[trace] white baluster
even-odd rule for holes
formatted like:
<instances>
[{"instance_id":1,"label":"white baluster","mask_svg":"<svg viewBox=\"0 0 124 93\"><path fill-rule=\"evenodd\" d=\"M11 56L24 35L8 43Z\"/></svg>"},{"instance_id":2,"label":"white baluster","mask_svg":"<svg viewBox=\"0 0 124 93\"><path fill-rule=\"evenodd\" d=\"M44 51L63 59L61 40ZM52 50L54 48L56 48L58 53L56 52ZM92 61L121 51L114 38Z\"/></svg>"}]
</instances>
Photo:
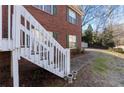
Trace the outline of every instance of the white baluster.
<instances>
[{"instance_id":1,"label":"white baluster","mask_svg":"<svg viewBox=\"0 0 124 93\"><path fill-rule=\"evenodd\" d=\"M21 9L20 11L19 6L16 6L16 27L15 25L16 29L15 31L16 35L16 48L19 48L20 46L20 15Z\"/></svg>"},{"instance_id":2,"label":"white baluster","mask_svg":"<svg viewBox=\"0 0 124 93\"><path fill-rule=\"evenodd\" d=\"M31 23L30 24L30 28L29 37L29 57L31 60L31 50L32 46L31 41L32 43L31 39L32 27L31 28ZM30 21L31 22L31 19L30 17Z\"/></svg>"},{"instance_id":3,"label":"white baluster","mask_svg":"<svg viewBox=\"0 0 124 93\"><path fill-rule=\"evenodd\" d=\"M62 50L61 52L61 71L62 73L63 62L62 60L63 58Z\"/></svg>"},{"instance_id":4,"label":"white baluster","mask_svg":"<svg viewBox=\"0 0 124 93\"><path fill-rule=\"evenodd\" d=\"M8 5L8 49L10 49L10 32L11 28L10 30L11 24L11 7L12 6Z\"/></svg>"},{"instance_id":5,"label":"white baluster","mask_svg":"<svg viewBox=\"0 0 124 93\"><path fill-rule=\"evenodd\" d=\"M17 6L13 6L14 10L13 21L12 31L13 43L13 49L17 48L16 47L16 16L17 18L16 14L16 10Z\"/></svg>"},{"instance_id":6,"label":"white baluster","mask_svg":"<svg viewBox=\"0 0 124 93\"><path fill-rule=\"evenodd\" d=\"M65 62L66 68L66 75L70 74L70 49L66 49L66 64Z\"/></svg>"},{"instance_id":7,"label":"white baluster","mask_svg":"<svg viewBox=\"0 0 124 93\"><path fill-rule=\"evenodd\" d=\"M56 49L55 47L56 52L55 59L55 67L57 73L58 67L58 53L57 48L55 43L55 45Z\"/></svg>"}]
</instances>

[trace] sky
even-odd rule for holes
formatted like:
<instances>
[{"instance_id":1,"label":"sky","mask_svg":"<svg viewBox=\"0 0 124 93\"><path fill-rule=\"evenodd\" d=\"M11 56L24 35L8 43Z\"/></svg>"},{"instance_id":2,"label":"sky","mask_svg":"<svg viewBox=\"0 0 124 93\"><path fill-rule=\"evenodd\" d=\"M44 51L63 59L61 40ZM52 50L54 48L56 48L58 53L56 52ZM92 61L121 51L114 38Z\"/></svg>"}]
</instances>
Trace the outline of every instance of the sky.
<instances>
[{"instance_id":1,"label":"sky","mask_svg":"<svg viewBox=\"0 0 124 93\"><path fill-rule=\"evenodd\" d=\"M112 23L115 24L123 24L124 22L124 5L120 5L122 6L118 6L118 8L114 11L112 19ZM83 27L83 32L86 28L87 30L88 25L91 24L94 30L95 30L98 23L98 19L93 19L95 20L90 21L88 24ZM106 24L108 23L107 21ZM100 31L101 31L101 30L100 29Z\"/></svg>"}]
</instances>

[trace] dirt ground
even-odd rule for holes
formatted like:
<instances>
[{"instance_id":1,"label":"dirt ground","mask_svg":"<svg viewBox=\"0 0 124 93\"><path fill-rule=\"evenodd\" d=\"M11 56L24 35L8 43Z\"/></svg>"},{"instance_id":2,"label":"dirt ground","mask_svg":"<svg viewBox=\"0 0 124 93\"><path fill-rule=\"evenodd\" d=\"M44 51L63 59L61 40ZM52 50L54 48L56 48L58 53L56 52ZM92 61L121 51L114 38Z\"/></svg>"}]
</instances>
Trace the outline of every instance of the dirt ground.
<instances>
[{"instance_id":1,"label":"dirt ground","mask_svg":"<svg viewBox=\"0 0 124 93\"><path fill-rule=\"evenodd\" d=\"M89 64L87 64L79 70L77 77L77 81L76 79L73 84L68 84L65 86L72 87L124 87L124 55L116 53L113 53L106 50L91 49L87 49L86 52L85 57L81 56L83 57L80 56L80 60L82 57L82 61L86 61L84 62Z\"/></svg>"}]
</instances>

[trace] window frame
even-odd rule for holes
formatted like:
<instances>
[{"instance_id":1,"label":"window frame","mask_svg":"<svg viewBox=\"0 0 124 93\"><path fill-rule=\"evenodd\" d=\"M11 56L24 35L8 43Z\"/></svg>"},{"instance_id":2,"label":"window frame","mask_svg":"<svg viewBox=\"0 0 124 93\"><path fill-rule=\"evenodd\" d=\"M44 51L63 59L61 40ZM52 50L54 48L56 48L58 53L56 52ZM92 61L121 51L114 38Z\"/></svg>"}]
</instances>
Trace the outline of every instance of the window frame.
<instances>
[{"instance_id":1,"label":"window frame","mask_svg":"<svg viewBox=\"0 0 124 93\"><path fill-rule=\"evenodd\" d=\"M76 49L77 47L77 36L75 35L68 35L68 47L71 49ZM75 41L74 42L70 41L70 36L75 36ZM70 47L70 43L74 43L75 45L72 47Z\"/></svg>"},{"instance_id":2,"label":"window frame","mask_svg":"<svg viewBox=\"0 0 124 93\"><path fill-rule=\"evenodd\" d=\"M76 25L78 23L77 14L75 11L68 7L67 7L67 20L69 23ZM75 13L75 18L73 18L72 16L69 15L69 10ZM71 18L71 20L73 20L73 21L70 21L70 18ZM75 21L74 21L75 20Z\"/></svg>"},{"instance_id":3,"label":"window frame","mask_svg":"<svg viewBox=\"0 0 124 93\"><path fill-rule=\"evenodd\" d=\"M54 5L33 5L34 7L39 9L45 12L46 13L53 15L54 15ZM45 9L46 6L51 6L50 12L49 12L46 10ZM41 7L42 7L42 8L41 9Z\"/></svg>"}]
</instances>

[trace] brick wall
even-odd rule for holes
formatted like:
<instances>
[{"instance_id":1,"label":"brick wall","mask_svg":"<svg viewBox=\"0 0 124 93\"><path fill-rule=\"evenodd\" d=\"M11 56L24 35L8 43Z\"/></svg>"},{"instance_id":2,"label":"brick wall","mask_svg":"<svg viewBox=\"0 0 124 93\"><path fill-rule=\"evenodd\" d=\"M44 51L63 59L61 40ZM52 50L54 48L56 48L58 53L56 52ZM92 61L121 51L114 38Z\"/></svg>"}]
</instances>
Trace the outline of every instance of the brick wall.
<instances>
[{"instance_id":1,"label":"brick wall","mask_svg":"<svg viewBox=\"0 0 124 93\"><path fill-rule=\"evenodd\" d=\"M10 78L10 68L11 56L11 52L0 52L0 78L1 82L0 82L1 84L3 77L5 81L7 79L8 79L9 76Z\"/></svg>"},{"instance_id":2,"label":"brick wall","mask_svg":"<svg viewBox=\"0 0 124 93\"><path fill-rule=\"evenodd\" d=\"M64 47L68 46L65 44L67 44L66 41L66 35L68 34L72 35L76 35L78 39L78 46L80 49L81 45L81 16L77 14L78 24L75 25L68 22L67 19L67 8L69 8L65 5L58 5L57 8L57 14L55 15L51 15L34 7L30 5L31 6L27 5L29 6L24 6L40 23L45 27L45 29L49 30L47 31L57 32L57 41Z\"/></svg>"}]
</instances>

